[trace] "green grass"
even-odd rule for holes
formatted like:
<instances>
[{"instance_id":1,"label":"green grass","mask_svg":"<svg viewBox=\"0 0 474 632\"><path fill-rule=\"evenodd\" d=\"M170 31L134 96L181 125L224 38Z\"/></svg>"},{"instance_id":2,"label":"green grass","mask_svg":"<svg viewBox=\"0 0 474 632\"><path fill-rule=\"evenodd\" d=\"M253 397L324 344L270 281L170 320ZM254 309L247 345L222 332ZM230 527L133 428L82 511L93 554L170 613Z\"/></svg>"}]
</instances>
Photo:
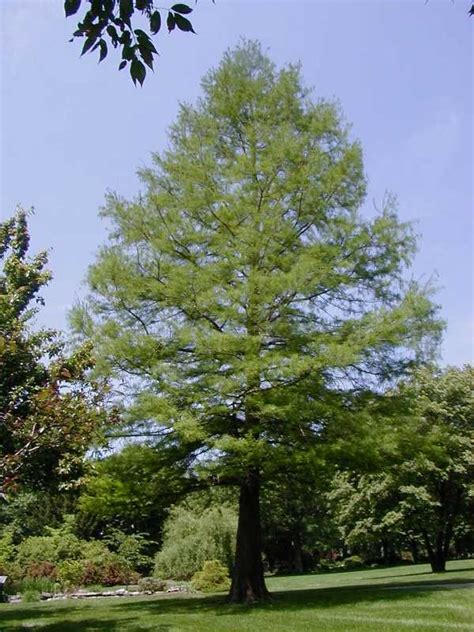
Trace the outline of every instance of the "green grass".
<instances>
[{"instance_id":1,"label":"green grass","mask_svg":"<svg viewBox=\"0 0 474 632\"><path fill-rule=\"evenodd\" d=\"M46 632L127 632L145 630L157 632L279 632L287 631L322 632L389 632L422 631L427 632L474 631L474 560L449 563L447 573L432 575L427 565L421 565L348 572L268 578L268 586L274 595L270 604L249 607L228 605L222 596L190 597L107 598L90 601L66 601L37 604L0 605L0 631L9 632L28 629Z\"/></svg>"}]
</instances>

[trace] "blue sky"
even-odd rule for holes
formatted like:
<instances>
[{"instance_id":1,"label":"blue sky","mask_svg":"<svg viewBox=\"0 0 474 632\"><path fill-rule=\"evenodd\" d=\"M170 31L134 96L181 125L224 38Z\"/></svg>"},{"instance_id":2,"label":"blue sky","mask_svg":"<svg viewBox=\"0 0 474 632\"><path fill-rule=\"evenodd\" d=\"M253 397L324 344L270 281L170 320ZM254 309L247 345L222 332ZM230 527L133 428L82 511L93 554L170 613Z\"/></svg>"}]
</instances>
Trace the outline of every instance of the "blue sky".
<instances>
[{"instance_id":1,"label":"blue sky","mask_svg":"<svg viewBox=\"0 0 474 632\"><path fill-rule=\"evenodd\" d=\"M443 363L456 364L473 361L473 19L467 18L467 0L346 1L252 0L199 0L192 20L198 35L173 32L161 34L156 43L161 55L154 74L149 76L143 88L134 88L126 74L117 72L118 59L113 54L99 66L92 55L79 59L79 43L68 43L75 21L63 19L62 0L0 0L1 92L0 216L5 219L19 204L37 209L31 221L33 249L49 249L54 279L44 295L47 301L39 323L64 329L68 307L85 291L81 285L98 245L105 240L105 224L96 216L107 189L131 196L140 190L135 169L149 163L150 152L166 147L166 129L176 116L178 101L192 101L200 94L200 79L209 67L216 65L225 49L237 43L240 36L259 39L277 64L300 61L307 84L314 86L314 96L338 97L355 136L362 141L369 184L366 213L382 200L386 190L398 195L401 218L415 221L421 239L412 275L424 281L436 274L440 289L436 296L448 325L442 349Z\"/></svg>"}]
</instances>

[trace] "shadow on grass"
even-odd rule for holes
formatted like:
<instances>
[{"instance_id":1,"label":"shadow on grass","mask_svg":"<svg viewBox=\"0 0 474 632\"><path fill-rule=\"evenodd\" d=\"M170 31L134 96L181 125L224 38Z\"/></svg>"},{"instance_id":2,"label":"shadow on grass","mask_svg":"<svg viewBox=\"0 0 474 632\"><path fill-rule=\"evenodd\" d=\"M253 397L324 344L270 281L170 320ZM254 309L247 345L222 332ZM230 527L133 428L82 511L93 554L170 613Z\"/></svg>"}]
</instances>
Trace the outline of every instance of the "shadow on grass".
<instances>
[{"instance_id":1,"label":"shadow on grass","mask_svg":"<svg viewBox=\"0 0 474 632\"><path fill-rule=\"evenodd\" d=\"M42 604L37 607L17 605L4 607L0 610L0 631L5 632L14 632L20 629L37 630L43 632L118 632L124 630L143 630L148 629L154 632L167 632L172 629L172 625L157 622L156 616L186 615L221 616L237 615L241 616L254 611L267 611L284 615L298 610L311 609L326 609L343 605L410 600L421 602L432 593L440 590L439 584L435 585L431 582L416 581L396 584L391 583L362 586L358 585L350 586L278 591L272 592L272 600L268 603L249 606L229 604L224 596L185 598L179 597L116 601L105 599L70 607L64 602L56 606L52 604ZM445 580L443 586L463 589L469 587L464 580ZM64 618L59 620L63 611ZM406 590L395 590L402 587Z\"/></svg>"},{"instance_id":2,"label":"shadow on grass","mask_svg":"<svg viewBox=\"0 0 474 632\"><path fill-rule=\"evenodd\" d=\"M286 612L307 608L316 609L323 609L335 607L342 605L356 604L379 601L402 600L422 600L433 592L441 590L438 584L432 586L433 582L422 582L415 582L395 584L391 583L370 585L361 587L360 585L336 587L303 589L283 591L275 591L271 593L272 600L268 603L249 605L228 604L225 597L208 597L197 599L181 599L161 601L156 600L143 603L115 604L114 608L126 608L128 613L134 609L139 610L145 608L150 612L154 611L171 614L195 614L200 612L210 614L223 615L242 614L248 611L270 609L268 610ZM468 588L467 583L459 580L443 581L443 586L463 588ZM407 590L396 590L401 587Z\"/></svg>"},{"instance_id":3,"label":"shadow on grass","mask_svg":"<svg viewBox=\"0 0 474 632\"><path fill-rule=\"evenodd\" d=\"M383 579L398 578L402 580L407 578L413 576L427 575L432 577L436 577L436 581L441 580L449 573L457 573L473 571L473 566L456 569L449 569L443 572L435 573L432 571L417 571L409 573L405 575L395 574L397 575L386 575L377 577L377 579ZM373 581L373 578L365 578L369 581ZM449 579L446 581L450 581Z\"/></svg>"},{"instance_id":4,"label":"shadow on grass","mask_svg":"<svg viewBox=\"0 0 474 632\"><path fill-rule=\"evenodd\" d=\"M71 621L67 620L49 623L38 621L37 625L30 623L22 625L8 625L5 627L0 623L2 632L18 632L18 630L26 630L44 632L119 632L124 630L124 620L97 619L90 618L77 621ZM163 625L157 624L152 626L153 632L170 632L172 629L170 625ZM137 631L142 629L137 621L135 623ZM133 627L126 626L128 630L133 630ZM134 621L129 621L130 625L134 625Z\"/></svg>"}]
</instances>

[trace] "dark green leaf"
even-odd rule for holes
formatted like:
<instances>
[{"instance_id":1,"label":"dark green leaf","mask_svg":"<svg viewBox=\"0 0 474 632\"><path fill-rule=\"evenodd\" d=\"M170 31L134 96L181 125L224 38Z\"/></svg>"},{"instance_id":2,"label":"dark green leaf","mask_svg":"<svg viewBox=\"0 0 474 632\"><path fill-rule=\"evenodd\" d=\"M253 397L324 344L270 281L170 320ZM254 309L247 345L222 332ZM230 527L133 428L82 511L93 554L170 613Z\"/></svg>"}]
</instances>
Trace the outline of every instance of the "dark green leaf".
<instances>
[{"instance_id":1,"label":"dark green leaf","mask_svg":"<svg viewBox=\"0 0 474 632\"><path fill-rule=\"evenodd\" d=\"M187 14L192 13L193 9L187 5L183 4L176 4L171 7L172 12L173 11L182 14Z\"/></svg>"},{"instance_id":2,"label":"dark green leaf","mask_svg":"<svg viewBox=\"0 0 474 632\"><path fill-rule=\"evenodd\" d=\"M124 45L129 44L131 41L131 35L129 31L127 30L123 32L119 39L121 44Z\"/></svg>"},{"instance_id":3,"label":"dark green leaf","mask_svg":"<svg viewBox=\"0 0 474 632\"><path fill-rule=\"evenodd\" d=\"M100 48L99 63L104 60L107 55L108 50L107 49L107 45L105 41L104 40L100 40Z\"/></svg>"},{"instance_id":4,"label":"dark green leaf","mask_svg":"<svg viewBox=\"0 0 474 632\"><path fill-rule=\"evenodd\" d=\"M135 29L134 32L136 36L139 40L142 39L148 39L148 36L143 30L139 29Z\"/></svg>"},{"instance_id":5,"label":"dark green leaf","mask_svg":"<svg viewBox=\"0 0 474 632\"><path fill-rule=\"evenodd\" d=\"M175 13L174 17L176 24L180 30L188 32L192 32L195 33L195 32L191 23L188 19L179 14Z\"/></svg>"},{"instance_id":6,"label":"dark green leaf","mask_svg":"<svg viewBox=\"0 0 474 632\"><path fill-rule=\"evenodd\" d=\"M148 67L153 70L153 54L147 48L143 47L140 48L140 53L143 60Z\"/></svg>"},{"instance_id":7,"label":"dark green leaf","mask_svg":"<svg viewBox=\"0 0 474 632\"><path fill-rule=\"evenodd\" d=\"M137 10L143 11L147 8L148 4L148 1L146 0L135 0L135 6Z\"/></svg>"},{"instance_id":8,"label":"dark green leaf","mask_svg":"<svg viewBox=\"0 0 474 632\"><path fill-rule=\"evenodd\" d=\"M65 0L64 3L64 8L66 17L68 17L75 14L78 10L79 9L81 4L81 0Z\"/></svg>"},{"instance_id":9,"label":"dark green leaf","mask_svg":"<svg viewBox=\"0 0 474 632\"><path fill-rule=\"evenodd\" d=\"M124 60L120 63L119 68L119 70L122 70L127 65L127 61L125 60Z\"/></svg>"},{"instance_id":10,"label":"dark green leaf","mask_svg":"<svg viewBox=\"0 0 474 632\"><path fill-rule=\"evenodd\" d=\"M141 47L145 47L146 48L151 52L157 54L158 54L157 51L150 38L147 35L147 40L143 39L139 40L140 44Z\"/></svg>"},{"instance_id":11,"label":"dark green leaf","mask_svg":"<svg viewBox=\"0 0 474 632\"><path fill-rule=\"evenodd\" d=\"M120 7L119 11L121 19L127 24L130 25L130 18L134 11L133 0L120 0Z\"/></svg>"},{"instance_id":12,"label":"dark green leaf","mask_svg":"<svg viewBox=\"0 0 474 632\"><path fill-rule=\"evenodd\" d=\"M134 59L135 57L135 46L131 46L127 44L123 46L122 53L122 58L130 61Z\"/></svg>"},{"instance_id":13,"label":"dark green leaf","mask_svg":"<svg viewBox=\"0 0 474 632\"><path fill-rule=\"evenodd\" d=\"M167 27L169 32L170 32L175 28L176 24L175 16L177 15L170 12L168 12L167 21Z\"/></svg>"},{"instance_id":14,"label":"dark green leaf","mask_svg":"<svg viewBox=\"0 0 474 632\"><path fill-rule=\"evenodd\" d=\"M83 55L87 52L93 47L97 40L99 35L95 34L88 37L85 42L81 52L81 55Z\"/></svg>"},{"instance_id":15,"label":"dark green leaf","mask_svg":"<svg viewBox=\"0 0 474 632\"><path fill-rule=\"evenodd\" d=\"M152 34L154 34L158 33L161 27L161 16L159 11L156 11L151 15L150 20L150 29Z\"/></svg>"},{"instance_id":16,"label":"dark green leaf","mask_svg":"<svg viewBox=\"0 0 474 632\"><path fill-rule=\"evenodd\" d=\"M146 69L144 65L140 60L134 59L131 64L130 73L133 81L135 85L137 80L142 86L146 76Z\"/></svg>"},{"instance_id":17,"label":"dark green leaf","mask_svg":"<svg viewBox=\"0 0 474 632\"><path fill-rule=\"evenodd\" d=\"M106 30L112 41L115 45L118 41L119 37L117 32L114 26L113 25L109 25Z\"/></svg>"}]
</instances>

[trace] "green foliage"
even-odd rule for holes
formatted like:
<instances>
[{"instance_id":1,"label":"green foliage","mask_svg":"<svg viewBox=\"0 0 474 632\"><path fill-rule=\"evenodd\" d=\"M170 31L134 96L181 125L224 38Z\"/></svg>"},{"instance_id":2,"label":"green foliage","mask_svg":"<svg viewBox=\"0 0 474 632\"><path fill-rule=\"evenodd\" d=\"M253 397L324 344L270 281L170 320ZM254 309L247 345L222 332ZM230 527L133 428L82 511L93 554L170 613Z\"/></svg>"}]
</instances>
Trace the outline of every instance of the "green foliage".
<instances>
[{"instance_id":1,"label":"green foliage","mask_svg":"<svg viewBox=\"0 0 474 632\"><path fill-rule=\"evenodd\" d=\"M39 591L33 590L26 590L21 594L23 602L28 603L39 602L41 599L41 594Z\"/></svg>"},{"instance_id":2,"label":"green foliage","mask_svg":"<svg viewBox=\"0 0 474 632\"><path fill-rule=\"evenodd\" d=\"M0 539L0 569L4 563L11 562L15 554L14 537L12 528L6 528L1 532Z\"/></svg>"},{"instance_id":3,"label":"green foliage","mask_svg":"<svg viewBox=\"0 0 474 632\"><path fill-rule=\"evenodd\" d=\"M324 458L326 450L324 446L319 446L318 450L308 450L296 456L286 470L276 473L263 485L261 508L265 558L270 570L280 573L302 572L314 569L318 563L321 553L339 548L341 543L339 534L330 514L326 493L332 479L333 465Z\"/></svg>"},{"instance_id":4,"label":"green foliage","mask_svg":"<svg viewBox=\"0 0 474 632\"><path fill-rule=\"evenodd\" d=\"M36 489L30 490L25 489L8 495L8 501L0 504L0 531L2 524L13 532L15 543L31 535L42 535L46 526L59 527L63 520L64 516L74 510L75 495L72 490L40 490Z\"/></svg>"},{"instance_id":5,"label":"green foliage","mask_svg":"<svg viewBox=\"0 0 474 632\"><path fill-rule=\"evenodd\" d=\"M133 444L105 458L93 462L88 476L84 479L78 503L78 527L82 533L88 537L110 532L114 528L127 533L148 533L153 540L159 540L167 508L176 501L189 481L184 478L183 469L176 461L173 454L154 447Z\"/></svg>"},{"instance_id":6,"label":"green foliage","mask_svg":"<svg viewBox=\"0 0 474 632\"><path fill-rule=\"evenodd\" d=\"M140 590L152 592L162 592L166 590L168 586L167 582L158 578L152 577L143 577L139 579L138 584Z\"/></svg>"},{"instance_id":7,"label":"green foliage","mask_svg":"<svg viewBox=\"0 0 474 632\"><path fill-rule=\"evenodd\" d=\"M364 562L362 558L357 555L353 555L348 557L343 560L343 564L344 568L349 569L354 569L361 568L364 566Z\"/></svg>"},{"instance_id":8,"label":"green foliage","mask_svg":"<svg viewBox=\"0 0 474 632\"><path fill-rule=\"evenodd\" d=\"M289 67L278 71L255 43L246 43L225 55L219 67L203 78L203 97L196 106L183 106L170 135L170 149L161 156L154 155L154 167L140 172L146 191L132 202L110 194L103 213L112 224L110 243L103 248L89 275L90 296L87 305L75 309L72 319L76 327L94 340L102 368L124 380L130 392L130 419L155 421L166 429L166 438L187 448L191 464L210 480L241 482L243 474L256 467L264 473L281 467L289 451L321 437L337 398L339 378L361 382L369 376L393 377L412 363L428 335L439 331L434 308L421 288L403 281L405 270L416 246L410 227L398 221L394 201L389 198L377 218L368 221L358 212L365 195L361 147L350 139L337 105L326 101L310 102L297 68Z\"/></svg>"},{"instance_id":9,"label":"green foliage","mask_svg":"<svg viewBox=\"0 0 474 632\"><path fill-rule=\"evenodd\" d=\"M76 589L82 585L83 581L85 566L84 562L81 560L74 560L71 559L60 562L57 568L57 578L61 587L66 590Z\"/></svg>"},{"instance_id":10,"label":"green foliage","mask_svg":"<svg viewBox=\"0 0 474 632\"><path fill-rule=\"evenodd\" d=\"M210 483L246 486L253 480L252 494L262 480L289 466L295 454L325 440L330 427L342 423L350 409L351 389L374 388L374 382L393 381L430 352L441 328L426 289L404 279L417 245L410 226L398 220L395 199L387 198L380 212L370 220L360 213L367 192L360 144L351 139L338 106L334 102L310 100L298 67L276 68L256 43L246 42L226 54L218 67L207 74L202 83L203 95L196 105L183 105L171 131L168 151L153 156L153 166L140 172L145 191L131 202L111 193L103 211L111 226L109 243L103 247L89 274L89 298L71 314L74 327L94 343L102 372L120 380L126 394L129 422L157 423L164 441L181 449L181 460L192 474ZM248 529L239 542L254 531Z\"/></svg>"},{"instance_id":11,"label":"green foliage","mask_svg":"<svg viewBox=\"0 0 474 632\"><path fill-rule=\"evenodd\" d=\"M44 487L72 484L81 472L83 456L93 440L98 437L98 429L105 419L99 409L101 398L97 384L88 383L86 375L93 363L89 345L82 346L69 356L65 352L65 346L56 332L49 330L32 330L31 322L42 302L39 292L52 276L46 268L47 256L45 251L31 257L28 253L30 240L26 213L20 208L12 218L0 224L0 494L22 479L31 486Z\"/></svg>"},{"instance_id":12,"label":"green foliage","mask_svg":"<svg viewBox=\"0 0 474 632\"><path fill-rule=\"evenodd\" d=\"M333 504L334 515L344 539L349 546L363 547L379 542L405 544L421 542L427 551L434 568L438 563L442 568L450 550L450 546L457 533L467 534L472 531L471 515L474 508L472 492L474 481L474 369L468 365L461 369L451 368L440 370L429 368L415 372L412 379L387 396L397 404L397 410L384 420L380 419L380 427L385 443L381 451L385 456L382 467L373 473L341 473L336 476L329 496Z\"/></svg>"},{"instance_id":13,"label":"green foliage","mask_svg":"<svg viewBox=\"0 0 474 632\"><path fill-rule=\"evenodd\" d=\"M115 551L121 560L123 560L128 567L143 572L148 572L153 567L153 559L146 553L152 543L142 534L127 534L117 529L113 529L104 537L104 542L110 550Z\"/></svg>"},{"instance_id":14,"label":"green foliage","mask_svg":"<svg viewBox=\"0 0 474 632\"><path fill-rule=\"evenodd\" d=\"M235 544L237 517L235 508L227 504L213 505L203 509L198 501L189 500L185 503L172 508L165 524L163 545L161 551L156 555L154 575L161 578L183 580L190 579L197 571L201 570L205 561L211 559L216 559L227 568L231 568Z\"/></svg>"},{"instance_id":15,"label":"green foliage","mask_svg":"<svg viewBox=\"0 0 474 632\"><path fill-rule=\"evenodd\" d=\"M99 50L99 63L108 55L108 42L115 48L120 48L122 60L119 66L120 71L130 63L130 74L134 83L139 82L142 86L146 75L145 64L153 71L154 56L158 54L150 36L158 35L162 25L162 13L166 18L166 25L169 33L175 29L185 32L194 32L191 21L183 16L190 14L194 9L187 4L177 3L166 9L155 7L153 0L109 0L105 2L91 2L73 34L73 38L84 38L82 54ZM64 0L64 8L66 17L74 15L86 4L86 0ZM134 27L138 14L147 26L149 33Z\"/></svg>"},{"instance_id":16,"label":"green foliage","mask_svg":"<svg viewBox=\"0 0 474 632\"><path fill-rule=\"evenodd\" d=\"M56 564L65 560L76 560L82 557L82 543L74 534L61 531L54 531L51 535L43 536L34 536L27 538L18 545L16 559L27 575L29 567L45 562Z\"/></svg>"},{"instance_id":17,"label":"green foliage","mask_svg":"<svg viewBox=\"0 0 474 632\"><path fill-rule=\"evenodd\" d=\"M229 589L231 584L227 568L218 560L212 560L208 561L205 561L202 569L194 574L192 578L192 584L196 590L204 592L210 592L225 591Z\"/></svg>"}]
</instances>

